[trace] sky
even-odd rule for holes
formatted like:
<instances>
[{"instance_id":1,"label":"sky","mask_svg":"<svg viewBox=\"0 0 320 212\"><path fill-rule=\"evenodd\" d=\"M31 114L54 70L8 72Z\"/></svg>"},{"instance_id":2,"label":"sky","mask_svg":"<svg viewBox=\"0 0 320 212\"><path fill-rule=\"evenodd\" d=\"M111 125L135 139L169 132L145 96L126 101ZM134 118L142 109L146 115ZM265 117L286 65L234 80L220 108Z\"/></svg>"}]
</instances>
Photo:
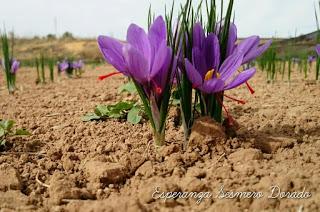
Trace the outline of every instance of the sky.
<instances>
[{"instance_id":1,"label":"sky","mask_svg":"<svg viewBox=\"0 0 320 212\"><path fill-rule=\"evenodd\" d=\"M96 37L99 35L109 35L121 39L125 39L127 28L131 23L135 23L146 28L147 22L147 13L150 3L155 13L160 15L164 13L164 5L171 5L172 0L0 0L0 28L6 27L7 31L11 31L13 29L16 35L31 37L36 35L40 36L44 36L51 33L61 35L63 32L68 31L79 37ZM234 8L239 37L247 37L251 35L258 35L262 37L291 37L316 30L316 23L314 11L315 0L235 0L235 6ZM176 5L185 2L185 0L175 0Z\"/></svg>"}]
</instances>

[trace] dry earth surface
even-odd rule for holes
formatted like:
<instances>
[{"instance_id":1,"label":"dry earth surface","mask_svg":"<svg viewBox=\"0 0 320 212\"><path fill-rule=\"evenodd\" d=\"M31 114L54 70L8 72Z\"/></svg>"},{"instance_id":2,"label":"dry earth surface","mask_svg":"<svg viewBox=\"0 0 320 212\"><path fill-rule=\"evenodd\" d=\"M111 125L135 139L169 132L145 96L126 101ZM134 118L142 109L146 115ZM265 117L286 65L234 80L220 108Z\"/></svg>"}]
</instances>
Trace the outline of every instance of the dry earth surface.
<instances>
[{"instance_id":1,"label":"dry earth surface","mask_svg":"<svg viewBox=\"0 0 320 212\"><path fill-rule=\"evenodd\" d=\"M5 119L12 119L16 121L16 126L28 129L33 135L26 137L9 137L6 148L0 152L0 211L157 211L320 211L320 83L310 80L299 79L302 74L296 73L290 85L286 82L279 81L272 84L266 84L265 73L259 72L251 82L256 91L254 95L250 94L245 85L227 94L248 101L244 106L228 100L224 102L239 125L236 138L225 138L223 130L205 119L198 121L191 136L190 145L186 151L182 151L183 131L175 122L179 114L175 108L171 109L167 126L166 146L156 149L151 143L152 135L146 122L134 126L122 120L107 120L103 122L81 122L81 116L92 111L95 105L114 103L120 100L137 98L128 94L118 94L118 87L125 82L123 77L117 76L102 82L97 82L97 76L113 70L110 66L102 66L97 69L89 66L81 79L69 79L63 76L58 82L41 85L35 85L36 74L34 69L23 68L18 72L17 84L20 90L10 97L4 87L3 71L0 75L0 118ZM152 195L158 187L161 192L211 192L211 198L203 199L199 205L196 198L182 199L154 199ZM270 188L274 185L279 186L281 191L292 192L306 191L312 193L311 197L306 199L268 198L271 193ZM264 196L258 199L252 198L218 198L221 185L225 191L263 192Z\"/></svg>"}]
</instances>

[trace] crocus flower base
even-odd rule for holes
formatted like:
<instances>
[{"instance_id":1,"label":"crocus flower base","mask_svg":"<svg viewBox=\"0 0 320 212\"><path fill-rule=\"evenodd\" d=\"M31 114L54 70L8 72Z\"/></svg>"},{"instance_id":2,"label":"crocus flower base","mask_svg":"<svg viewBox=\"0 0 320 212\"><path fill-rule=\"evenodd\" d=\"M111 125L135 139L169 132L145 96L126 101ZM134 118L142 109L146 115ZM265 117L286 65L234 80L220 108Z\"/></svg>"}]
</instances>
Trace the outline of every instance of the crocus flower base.
<instances>
[{"instance_id":1,"label":"crocus flower base","mask_svg":"<svg viewBox=\"0 0 320 212\"><path fill-rule=\"evenodd\" d=\"M155 130L153 130L153 138L155 146L164 146L165 144L165 133L164 129L162 132L159 132Z\"/></svg>"}]
</instances>

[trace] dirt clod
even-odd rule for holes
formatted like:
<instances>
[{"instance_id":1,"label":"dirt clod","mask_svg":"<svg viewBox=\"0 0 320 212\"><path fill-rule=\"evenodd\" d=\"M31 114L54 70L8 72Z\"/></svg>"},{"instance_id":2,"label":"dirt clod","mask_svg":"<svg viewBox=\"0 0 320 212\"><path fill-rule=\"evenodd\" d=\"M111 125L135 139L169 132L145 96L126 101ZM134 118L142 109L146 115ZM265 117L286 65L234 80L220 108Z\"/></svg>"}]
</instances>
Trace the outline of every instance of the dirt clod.
<instances>
[{"instance_id":1,"label":"dirt clod","mask_svg":"<svg viewBox=\"0 0 320 212\"><path fill-rule=\"evenodd\" d=\"M12 168L14 167L4 166L0 166L0 191L15 190L20 190L21 188L21 181L20 176L16 169Z\"/></svg>"},{"instance_id":2,"label":"dirt clod","mask_svg":"<svg viewBox=\"0 0 320 212\"><path fill-rule=\"evenodd\" d=\"M126 168L121 165L117 163L108 163L97 161L90 161L86 163L85 170L87 175L90 182L90 183L98 185L102 187L103 188L109 185L110 184L116 184L121 183L125 180L127 175L127 171Z\"/></svg>"},{"instance_id":3,"label":"dirt clod","mask_svg":"<svg viewBox=\"0 0 320 212\"><path fill-rule=\"evenodd\" d=\"M235 163L239 162L244 163L246 163L252 160L259 160L263 159L263 155L261 151L257 149L249 148L251 149L243 149L239 150L234 153L230 154L228 158L231 162Z\"/></svg>"}]
</instances>

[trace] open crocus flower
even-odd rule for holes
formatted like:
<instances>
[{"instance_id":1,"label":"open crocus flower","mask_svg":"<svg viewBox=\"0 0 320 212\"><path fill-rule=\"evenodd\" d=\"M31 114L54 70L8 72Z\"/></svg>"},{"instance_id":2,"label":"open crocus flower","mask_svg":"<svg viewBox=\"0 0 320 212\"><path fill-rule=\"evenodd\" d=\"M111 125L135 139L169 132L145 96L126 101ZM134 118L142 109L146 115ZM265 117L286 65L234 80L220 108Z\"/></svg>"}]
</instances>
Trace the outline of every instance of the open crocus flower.
<instances>
[{"instance_id":1,"label":"open crocus flower","mask_svg":"<svg viewBox=\"0 0 320 212\"><path fill-rule=\"evenodd\" d=\"M176 60L173 55L172 49L167 46L167 36L166 25L162 17L157 17L147 33L141 28L134 24L130 25L127 32L127 41L123 43L110 37L104 36L98 36L98 45L106 61L112 65L121 73L129 77L133 80L144 105L144 109L149 118L149 120L153 129L155 143L160 146L164 144L165 140L165 125L168 112L172 81L175 72ZM118 73L114 72L105 76L101 76L100 80Z\"/></svg>"},{"instance_id":2,"label":"open crocus flower","mask_svg":"<svg viewBox=\"0 0 320 212\"><path fill-rule=\"evenodd\" d=\"M317 55L320 56L320 44L317 44L315 48Z\"/></svg>"},{"instance_id":3,"label":"open crocus flower","mask_svg":"<svg viewBox=\"0 0 320 212\"><path fill-rule=\"evenodd\" d=\"M62 72L66 70L67 68L68 70L69 64L68 62L64 60L65 61L63 61L59 63L58 64L58 68L59 72Z\"/></svg>"},{"instance_id":4,"label":"open crocus flower","mask_svg":"<svg viewBox=\"0 0 320 212\"><path fill-rule=\"evenodd\" d=\"M16 74L16 73L20 66L20 62L18 60L14 59L13 59L11 63L11 69L10 69L12 74Z\"/></svg>"},{"instance_id":5,"label":"open crocus flower","mask_svg":"<svg viewBox=\"0 0 320 212\"><path fill-rule=\"evenodd\" d=\"M99 47L106 61L115 67L120 72L125 75L130 77L143 86L147 94L149 94L153 91L159 94L163 91L167 77L171 61L172 53L171 49L167 45L166 39L167 35L165 22L160 15L154 22L149 31L148 34L141 28L135 24L131 24L127 32L127 39L126 44L107 36L99 36L98 41Z\"/></svg>"},{"instance_id":6,"label":"open crocus flower","mask_svg":"<svg viewBox=\"0 0 320 212\"><path fill-rule=\"evenodd\" d=\"M235 51L234 53L227 57L225 61L220 65L220 50L219 41L216 34L210 33L206 38L202 27L198 22L194 27L193 34L193 47L192 51L193 59L192 64L187 58L185 61L186 69L189 80L191 81L194 87L205 93L210 94L216 93L224 90L228 90L236 87L246 82L255 74L256 70L253 68L240 72L242 73L237 74L242 62L245 54L241 51Z\"/></svg>"}]
</instances>

